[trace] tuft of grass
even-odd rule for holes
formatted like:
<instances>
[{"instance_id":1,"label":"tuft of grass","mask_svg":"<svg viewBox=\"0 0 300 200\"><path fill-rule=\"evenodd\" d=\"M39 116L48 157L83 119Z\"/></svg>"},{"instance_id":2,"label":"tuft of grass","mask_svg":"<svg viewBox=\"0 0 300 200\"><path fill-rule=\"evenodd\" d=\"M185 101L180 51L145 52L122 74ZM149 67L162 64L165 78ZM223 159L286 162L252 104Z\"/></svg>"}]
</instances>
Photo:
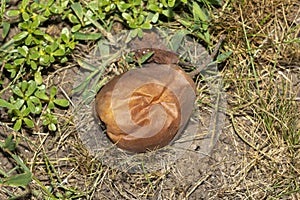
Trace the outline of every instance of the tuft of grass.
<instances>
[{"instance_id":1,"label":"tuft of grass","mask_svg":"<svg viewBox=\"0 0 300 200\"><path fill-rule=\"evenodd\" d=\"M294 47L299 45L296 33L300 26L294 23L297 18L296 12L287 14L286 10L295 9L295 4L291 4L269 0L267 4L272 5L266 11L254 2L250 1L242 4L232 4L235 16L240 16L236 19L232 18L228 14L225 22L219 22L231 32L227 48L234 52L224 70L230 107L228 112L234 131L250 148L245 157L246 162L253 163L244 173L243 178L236 183L247 190L247 198L258 198L277 199L287 197L297 196L300 189L299 184L299 166L294 159L298 157L300 137L299 122L299 103L297 99L299 88L296 84L300 73L286 63L296 62L299 51Z\"/></svg>"}]
</instances>

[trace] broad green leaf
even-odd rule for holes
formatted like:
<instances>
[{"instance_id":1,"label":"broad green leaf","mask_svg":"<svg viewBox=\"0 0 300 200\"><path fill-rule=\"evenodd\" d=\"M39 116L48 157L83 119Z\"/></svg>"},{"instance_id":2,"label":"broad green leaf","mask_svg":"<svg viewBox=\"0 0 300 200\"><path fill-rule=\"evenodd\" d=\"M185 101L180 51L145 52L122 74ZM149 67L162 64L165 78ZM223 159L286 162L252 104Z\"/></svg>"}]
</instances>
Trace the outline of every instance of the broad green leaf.
<instances>
[{"instance_id":1,"label":"broad green leaf","mask_svg":"<svg viewBox=\"0 0 300 200\"><path fill-rule=\"evenodd\" d=\"M22 58L14 60L14 64L16 65L20 65L24 64L25 60L25 58Z\"/></svg>"},{"instance_id":2,"label":"broad green leaf","mask_svg":"<svg viewBox=\"0 0 300 200\"><path fill-rule=\"evenodd\" d=\"M39 52L35 50L31 50L30 53L29 58L30 56L30 59L36 60L40 57Z\"/></svg>"},{"instance_id":3,"label":"broad green leaf","mask_svg":"<svg viewBox=\"0 0 300 200\"><path fill-rule=\"evenodd\" d=\"M28 116L30 113L30 109L28 107L24 106L22 109L22 111L21 111L23 116Z\"/></svg>"},{"instance_id":4,"label":"broad green leaf","mask_svg":"<svg viewBox=\"0 0 300 200\"><path fill-rule=\"evenodd\" d=\"M64 63L68 61L68 58L66 56L64 57L60 60L60 63Z\"/></svg>"},{"instance_id":5,"label":"broad green leaf","mask_svg":"<svg viewBox=\"0 0 300 200\"><path fill-rule=\"evenodd\" d=\"M27 90L29 83L28 82L24 80L25 81L23 81L20 83L18 85L23 93Z\"/></svg>"},{"instance_id":6,"label":"broad green leaf","mask_svg":"<svg viewBox=\"0 0 300 200\"><path fill-rule=\"evenodd\" d=\"M18 95L18 96L23 98L24 96L23 92L21 90L18 86L14 85L16 86L12 86L12 90L14 94Z\"/></svg>"},{"instance_id":7,"label":"broad green leaf","mask_svg":"<svg viewBox=\"0 0 300 200\"><path fill-rule=\"evenodd\" d=\"M15 123L13 127L14 130L16 131L20 130L22 123L22 119L18 119Z\"/></svg>"},{"instance_id":8,"label":"broad green leaf","mask_svg":"<svg viewBox=\"0 0 300 200\"><path fill-rule=\"evenodd\" d=\"M19 174L7 177L8 178L3 178L3 183L4 185L13 186L21 186L25 187L30 183L32 179L31 178L32 174L30 172L26 172L26 173Z\"/></svg>"},{"instance_id":9,"label":"broad green leaf","mask_svg":"<svg viewBox=\"0 0 300 200\"><path fill-rule=\"evenodd\" d=\"M130 31L130 38L135 38L138 34L138 29L132 29L134 30Z\"/></svg>"},{"instance_id":10,"label":"broad green leaf","mask_svg":"<svg viewBox=\"0 0 300 200\"><path fill-rule=\"evenodd\" d=\"M68 107L69 105L69 101L65 99L54 99L53 102L57 105L61 106L62 107Z\"/></svg>"},{"instance_id":11,"label":"broad green leaf","mask_svg":"<svg viewBox=\"0 0 300 200\"><path fill-rule=\"evenodd\" d=\"M168 6L171 8L173 8L175 4L176 0L168 0Z\"/></svg>"},{"instance_id":12,"label":"broad green leaf","mask_svg":"<svg viewBox=\"0 0 300 200\"><path fill-rule=\"evenodd\" d=\"M141 24L144 22L144 18L145 18L143 15L139 15L137 19L135 19L136 23L140 25Z\"/></svg>"},{"instance_id":13,"label":"broad green leaf","mask_svg":"<svg viewBox=\"0 0 300 200\"><path fill-rule=\"evenodd\" d=\"M152 11L158 12L160 8L159 7L157 4L148 4L148 9ZM158 14L158 13L157 12L157 14Z\"/></svg>"},{"instance_id":14,"label":"broad green leaf","mask_svg":"<svg viewBox=\"0 0 300 200\"><path fill-rule=\"evenodd\" d=\"M54 86L53 85L50 89L50 98L53 99L57 92L57 88Z\"/></svg>"},{"instance_id":15,"label":"broad green leaf","mask_svg":"<svg viewBox=\"0 0 300 200\"><path fill-rule=\"evenodd\" d=\"M64 56L65 54L65 50L61 48L59 49L52 53L54 54L51 55L56 56Z\"/></svg>"},{"instance_id":16,"label":"broad green leaf","mask_svg":"<svg viewBox=\"0 0 300 200\"><path fill-rule=\"evenodd\" d=\"M152 27L152 26L149 21L144 23L141 25L141 28L146 29L151 29Z\"/></svg>"},{"instance_id":17,"label":"broad green leaf","mask_svg":"<svg viewBox=\"0 0 300 200\"><path fill-rule=\"evenodd\" d=\"M41 30L38 29L34 31L34 33L35 35L44 36L45 33Z\"/></svg>"},{"instance_id":18,"label":"broad green leaf","mask_svg":"<svg viewBox=\"0 0 300 200\"><path fill-rule=\"evenodd\" d=\"M15 108L16 107L12 104L2 99L0 99L0 107L4 107L10 109L10 110Z\"/></svg>"},{"instance_id":19,"label":"broad green leaf","mask_svg":"<svg viewBox=\"0 0 300 200\"><path fill-rule=\"evenodd\" d=\"M35 61L31 60L30 63L31 69L36 70L37 69L37 65Z\"/></svg>"},{"instance_id":20,"label":"broad green leaf","mask_svg":"<svg viewBox=\"0 0 300 200\"><path fill-rule=\"evenodd\" d=\"M27 103L28 108L29 108L31 113L35 114L36 108L35 110L35 106L31 100L28 100Z\"/></svg>"},{"instance_id":21,"label":"broad green leaf","mask_svg":"<svg viewBox=\"0 0 300 200\"><path fill-rule=\"evenodd\" d=\"M24 21L28 21L30 18L29 14L26 12L22 12L22 17Z\"/></svg>"},{"instance_id":22,"label":"broad green leaf","mask_svg":"<svg viewBox=\"0 0 300 200\"><path fill-rule=\"evenodd\" d=\"M34 123L31 119L27 118L24 118L23 120L25 123L29 128L33 128L34 127Z\"/></svg>"},{"instance_id":23,"label":"broad green leaf","mask_svg":"<svg viewBox=\"0 0 300 200\"><path fill-rule=\"evenodd\" d=\"M75 3L71 5L71 7L81 22L83 23L83 15L84 17L83 9L80 3Z\"/></svg>"},{"instance_id":24,"label":"broad green leaf","mask_svg":"<svg viewBox=\"0 0 300 200\"><path fill-rule=\"evenodd\" d=\"M18 34L13 37L14 39L14 40L18 41L24 39L28 34L28 32L24 31Z\"/></svg>"},{"instance_id":25,"label":"broad green leaf","mask_svg":"<svg viewBox=\"0 0 300 200\"><path fill-rule=\"evenodd\" d=\"M50 58L49 55L43 55L39 58L40 64L44 65L48 65L49 63Z\"/></svg>"},{"instance_id":26,"label":"broad green leaf","mask_svg":"<svg viewBox=\"0 0 300 200\"><path fill-rule=\"evenodd\" d=\"M52 52L56 50L56 48L57 50L59 46L58 42L54 42L50 47L51 51Z\"/></svg>"},{"instance_id":27,"label":"broad green leaf","mask_svg":"<svg viewBox=\"0 0 300 200\"><path fill-rule=\"evenodd\" d=\"M68 36L65 34L61 34L61 39L62 39L64 43L68 43L69 41L69 36Z\"/></svg>"},{"instance_id":28,"label":"broad green leaf","mask_svg":"<svg viewBox=\"0 0 300 200\"><path fill-rule=\"evenodd\" d=\"M36 114L40 114L40 113L42 110L42 104L40 100L40 99L35 96L31 96L29 99L31 103L32 102L34 104L35 108L34 112L32 113Z\"/></svg>"},{"instance_id":29,"label":"broad green leaf","mask_svg":"<svg viewBox=\"0 0 300 200\"><path fill-rule=\"evenodd\" d=\"M65 42L69 41L69 39L71 36L68 28L64 27L61 32L63 41ZM64 40L64 37L68 37L66 38Z\"/></svg>"},{"instance_id":30,"label":"broad green leaf","mask_svg":"<svg viewBox=\"0 0 300 200\"><path fill-rule=\"evenodd\" d=\"M127 9L131 6L130 3L126 3L123 1L121 1L121 2L117 4L117 6L120 12L124 13Z\"/></svg>"},{"instance_id":31,"label":"broad green leaf","mask_svg":"<svg viewBox=\"0 0 300 200\"><path fill-rule=\"evenodd\" d=\"M43 37L48 41L53 43L54 42L53 38L49 35L48 34L44 34Z\"/></svg>"},{"instance_id":32,"label":"broad green leaf","mask_svg":"<svg viewBox=\"0 0 300 200\"><path fill-rule=\"evenodd\" d=\"M47 118L43 120L43 125L46 126L50 124L50 122ZM45 118L45 116L42 117Z\"/></svg>"},{"instance_id":33,"label":"broad green leaf","mask_svg":"<svg viewBox=\"0 0 300 200\"><path fill-rule=\"evenodd\" d=\"M34 77L34 81L38 84L36 85L41 85L43 83L43 79L40 71L36 71L38 72L35 72Z\"/></svg>"},{"instance_id":34,"label":"broad green leaf","mask_svg":"<svg viewBox=\"0 0 300 200\"><path fill-rule=\"evenodd\" d=\"M18 47L17 49L20 54L24 57L26 57L28 53L29 50L27 46L21 46L23 47Z\"/></svg>"},{"instance_id":35,"label":"broad green leaf","mask_svg":"<svg viewBox=\"0 0 300 200\"><path fill-rule=\"evenodd\" d=\"M26 92L25 93L26 96L28 97L32 95L36 89L37 87L37 85L35 81L31 80L30 82L29 80L29 85Z\"/></svg>"},{"instance_id":36,"label":"broad green leaf","mask_svg":"<svg viewBox=\"0 0 300 200\"><path fill-rule=\"evenodd\" d=\"M208 16L206 14L200 7L198 4L199 3L193 2L193 11L194 19L198 21L198 20L202 21L206 21L208 20Z\"/></svg>"},{"instance_id":37,"label":"broad green leaf","mask_svg":"<svg viewBox=\"0 0 300 200\"><path fill-rule=\"evenodd\" d=\"M161 4L162 3L164 7L168 7L168 4L166 0L161 0Z\"/></svg>"},{"instance_id":38,"label":"broad green leaf","mask_svg":"<svg viewBox=\"0 0 300 200\"><path fill-rule=\"evenodd\" d=\"M43 92L39 90L38 90L35 92L35 96L40 99L46 101L50 100L49 99L49 97L45 94L44 90Z\"/></svg>"},{"instance_id":39,"label":"broad green leaf","mask_svg":"<svg viewBox=\"0 0 300 200\"><path fill-rule=\"evenodd\" d=\"M172 18L174 16L174 12L172 10L168 9L167 10L163 10L162 13L164 15L169 18Z\"/></svg>"},{"instance_id":40,"label":"broad green leaf","mask_svg":"<svg viewBox=\"0 0 300 200\"><path fill-rule=\"evenodd\" d=\"M153 23L157 23L157 22L159 18L159 13L155 13L152 18L151 21Z\"/></svg>"},{"instance_id":41,"label":"broad green leaf","mask_svg":"<svg viewBox=\"0 0 300 200\"><path fill-rule=\"evenodd\" d=\"M10 23L6 22L4 22L2 23L3 29L2 34L2 38L5 38L9 32L10 28Z\"/></svg>"},{"instance_id":42,"label":"broad green leaf","mask_svg":"<svg viewBox=\"0 0 300 200\"><path fill-rule=\"evenodd\" d=\"M12 17L14 17L20 14L20 11L18 10L9 10L6 12L7 16Z\"/></svg>"},{"instance_id":43,"label":"broad green leaf","mask_svg":"<svg viewBox=\"0 0 300 200\"><path fill-rule=\"evenodd\" d=\"M20 108L24 105L25 101L24 99L17 99L15 103L14 104L16 110L22 109Z\"/></svg>"},{"instance_id":44,"label":"broad green leaf","mask_svg":"<svg viewBox=\"0 0 300 200\"><path fill-rule=\"evenodd\" d=\"M21 3L21 8L26 8L28 5L30 1L31 0L22 0Z\"/></svg>"},{"instance_id":45,"label":"broad green leaf","mask_svg":"<svg viewBox=\"0 0 300 200\"><path fill-rule=\"evenodd\" d=\"M54 101L50 101L48 105L48 107L50 110L54 109L55 106L53 102Z\"/></svg>"},{"instance_id":46,"label":"broad green leaf","mask_svg":"<svg viewBox=\"0 0 300 200\"><path fill-rule=\"evenodd\" d=\"M122 17L128 21L133 21L133 20L130 14L126 13L122 13Z\"/></svg>"},{"instance_id":47,"label":"broad green leaf","mask_svg":"<svg viewBox=\"0 0 300 200\"><path fill-rule=\"evenodd\" d=\"M63 8L68 6L69 2L69 0L63 0L59 2L61 3L61 5Z\"/></svg>"},{"instance_id":48,"label":"broad green leaf","mask_svg":"<svg viewBox=\"0 0 300 200\"><path fill-rule=\"evenodd\" d=\"M33 21L31 25L31 28L34 29L38 28L40 24L39 18L37 16ZM37 30L36 29L36 31L37 31ZM37 33L37 35L38 35L38 34Z\"/></svg>"},{"instance_id":49,"label":"broad green leaf","mask_svg":"<svg viewBox=\"0 0 300 200\"><path fill-rule=\"evenodd\" d=\"M54 123L50 123L48 126L49 130L54 131L56 131L56 125Z\"/></svg>"},{"instance_id":50,"label":"broad green leaf","mask_svg":"<svg viewBox=\"0 0 300 200\"><path fill-rule=\"evenodd\" d=\"M76 16L70 13L68 16L68 20L69 19L71 23L76 24L80 23L80 22Z\"/></svg>"},{"instance_id":51,"label":"broad green leaf","mask_svg":"<svg viewBox=\"0 0 300 200\"><path fill-rule=\"evenodd\" d=\"M78 24L76 25L71 28L71 32L77 32L79 29L80 31L81 25L82 24Z\"/></svg>"},{"instance_id":52,"label":"broad green leaf","mask_svg":"<svg viewBox=\"0 0 300 200\"><path fill-rule=\"evenodd\" d=\"M25 44L27 45L31 45L32 41L33 41L33 37L32 34L29 34L25 40Z\"/></svg>"}]
</instances>

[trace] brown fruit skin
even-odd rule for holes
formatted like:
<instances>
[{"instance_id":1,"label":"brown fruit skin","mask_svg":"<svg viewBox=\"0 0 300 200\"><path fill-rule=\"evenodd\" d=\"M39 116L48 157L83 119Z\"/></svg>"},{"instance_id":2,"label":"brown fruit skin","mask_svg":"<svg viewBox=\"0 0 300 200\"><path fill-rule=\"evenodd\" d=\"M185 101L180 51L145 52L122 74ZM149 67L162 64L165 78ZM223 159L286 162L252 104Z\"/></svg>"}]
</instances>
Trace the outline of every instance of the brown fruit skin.
<instances>
[{"instance_id":1,"label":"brown fruit skin","mask_svg":"<svg viewBox=\"0 0 300 200\"><path fill-rule=\"evenodd\" d=\"M97 94L96 99L96 110L101 120L106 124L107 128L107 134L110 139L120 148L133 152L145 152L148 150L152 150L160 148L169 144L176 134L179 127L180 121L180 110L179 103L174 95L170 91L164 92L162 96L159 97L159 93L162 88L155 87L154 85L147 85L135 91L135 93L143 93L146 95L141 97L141 94L137 94L142 98L146 96L150 93L154 98L159 98L154 102L149 102L149 99L144 100L138 99L130 100L129 103L130 112L132 119L132 121L141 126L148 125L147 120L148 120L147 115L147 108L150 108L151 104L159 104L161 100L166 104L174 104L168 107L172 107L170 112L174 113L172 117L167 111L168 115L167 119L165 122L163 129L153 136L146 138L137 138L133 136L127 134L122 131L117 124L114 118L111 103L112 94L112 90L117 82L121 76L118 76L103 87L101 91ZM138 106L143 102L148 101L148 105L142 106ZM141 112L142 109L145 112Z\"/></svg>"},{"instance_id":2,"label":"brown fruit skin","mask_svg":"<svg viewBox=\"0 0 300 200\"><path fill-rule=\"evenodd\" d=\"M180 104L174 94L166 88L162 88L156 85L147 84L136 90L131 92L133 97L135 96L139 97L138 99L134 98L129 100L129 108L131 117L133 122L140 125L140 126L147 125L147 117L148 107L155 104L159 104L164 107L168 115L163 128L158 133L146 138L137 138L122 131L117 124L115 120L112 108L112 93L114 87L122 75L121 75L114 78L103 87L97 95L95 101L95 109L100 119L106 124L108 137L120 148L132 152L140 153L161 148L169 144L175 136L179 128L181 116L180 109ZM186 79L195 91L195 85L192 79L177 65L169 65L174 69L184 75ZM145 106L141 106L141 102L143 102ZM163 93L159 92L163 89ZM167 104L167 108L163 106ZM150 94L150 99L148 98Z\"/></svg>"},{"instance_id":3,"label":"brown fruit skin","mask_svg":"<svg viewBox=\"0 0 300 200\"><path fill-rule=\"evenodd\" d=\"M148 63L153 62L161 64L175 64L179 62L179 59L176 53L169 51L159 49L155 48L143 48L134 51L135 55L136 60L137 59L141 58L148 53L153 52L153 54L147 61Z\"/></svg>"}]
</instances>

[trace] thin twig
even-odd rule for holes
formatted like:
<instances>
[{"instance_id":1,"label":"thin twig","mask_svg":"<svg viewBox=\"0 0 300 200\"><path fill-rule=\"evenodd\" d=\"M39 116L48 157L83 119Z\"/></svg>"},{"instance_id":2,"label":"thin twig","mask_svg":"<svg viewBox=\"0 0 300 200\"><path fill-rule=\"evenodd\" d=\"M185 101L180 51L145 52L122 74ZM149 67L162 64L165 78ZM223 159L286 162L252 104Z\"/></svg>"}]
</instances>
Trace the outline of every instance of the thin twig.
<instances>
[{"instance_id":1,"label":"thin twig","mask_svg":"<svg viewBox=\"0 0 300 200\"><path fill-rule=\"evenodd\" d=\"M205 181L212 175L209 174L207 175L201 179L197 181L194 185L190 190L191 191L188 191L185 197L185 199L188 199L191 194Z\"/></svg>"}]
</instances>

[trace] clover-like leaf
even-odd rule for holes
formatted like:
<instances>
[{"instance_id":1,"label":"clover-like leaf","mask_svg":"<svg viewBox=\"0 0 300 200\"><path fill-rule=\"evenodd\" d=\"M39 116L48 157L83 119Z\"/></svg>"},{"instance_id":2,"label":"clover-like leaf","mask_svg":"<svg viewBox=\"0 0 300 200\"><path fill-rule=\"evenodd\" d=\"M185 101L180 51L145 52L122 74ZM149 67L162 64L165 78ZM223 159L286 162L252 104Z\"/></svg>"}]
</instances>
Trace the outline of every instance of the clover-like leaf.
<instances>
[{"instance_id":1,"label":"clover-like leaf","mask_svg":"<svg viewBox=\"0 0 300 200\"><path fill-rule=\"evenodd\" d=\"M20 130L20 129L22 125L22 119L18 119L15 123L13 127L14 130L16 131Z\"/></svg>"},{"instance_id":2,"label":"clover-like leaf","mask_svg":"<svg viewBox=\"0 0 300 200\"><path fill-rule=\"evenodd\" d=\"M29 14L26 12L22 12L22 17L24 21L28 21L30 18Z\"/></svg>"},{"instance_id":3,"label":"clover-like leaf","mask_svg":"<svg viewBox=\"0 0 300 200\"><path fill-rule=\"evenodd\" d=\"M12 104L8 102L3 99L0 99L0 107L4 107L10 109L10 110L15 108L16 107Z\"/></svg>"},{"instance_id":4,"label":"clover-like leaf","mask_svg":"<svg viewBox=\"0 0 300 200\"><path fill-rule=\"evenodd\" d=\"M35 106L31 100L28 100L27 103L27 105L30 110L30 112L34 114L35 112Z\"/></svg>"},{"instance_id":5,"label":"clover-like leaf","mask_svg":"<svg viewBox=\"0 0 300 200\"><path fill-rule=\"evenodd\" d=\"M18 16L20 13L20 11L18 10L9 10L6 12L7 16L12 17Z\"/></svg>"},{"instance_id":6,"label":"clover-like leaf","mask_svg":"<svg viewBox=\"0 0 300 200\"><path fill-rule=\"evenodd\" d=\"M22 58L14 60L14 64L16 65L20 65L24 64L25 60L24 58Z\"/></svg>"},{"instance_id":7,"label":"clover-like leaf","mask_svg":"<svg viewBox=\"0 0 300 200\"><path fill-rule=\"evenodd\" d=\"M168 0L168 7L173 8L175 4L176 0Z\"/></svg>"},{"instance_id":8,"label":"clover-like leaf","mask_svg":"<svg viewBox=\"0 0 300 200\"><path fill-rule=\"evenodd\" d=\"M18 52L19 53L24 57L26 57L28 53L29 50L27 46L21 46L23 47L19 47L17 48Z\"/></svg>"},{"instance_id":9,"label":"clover-like leaf","mask_svg":"<svg viewBox=\"0 0 300 200\"><path fill-rule=\"evenodd\" d=\"M17 85L21 88L21 90L23 93L27 90L29 83L28 82L24 80L25 81L23 81Z\"/></svg>"},{"instance_id":10,"label":"clover-like leaf","mask_svg":"<svg viewBox=\"0 0 300 200\"><path fill-rule=\"evenodd\" d=\"M208 17L206 13L202 10L198 4L199 3L193 2L193 10L194 20L197 21L207 21L208 19Z\"/></svg>"},{"instance_id":11,"label":"clover-like leaf","mask_svg":"<svg viewBox=\"0 0 300 200\"><path fill-rule=\"evenodd\" d=\"M24 99L18 99L14 102L15 110L17 110L22 109L20 108L24 105L25 101Z\"/></svg>"},{"instance_id":12,"label":"clover-like leaf","mask_svg":"<svg viewBox=\"0 0 300 200\"><path fill-rule=\"evenodd\" d=\"M34 123L31 119L27 118L24 118L23 120L28 127L33 128L34 127Z\"/></svg>"},{"instance_id":13,"label":"clover-like leaf","mask_svg":"<svg viewBox=\"0 0 300 200\"><path fill-rule=\"evenodd\" d=\"M50 99L54 99L55 96L57 92L57 88L54 86L53 85L50 89Z\"/></svg>"},{"instance_id":14,"label":"clover-like leaf","mask_svg":"<svg viewBox=\"0 0 300 200\"><path fill-rule=\"evenodd\" d=\"M80 30L81 26L82 25L78 24L74 26L71 28L72 33L73 32L76 32Z\"/></svg>"},{"instance_id":15,"label":"clover-like leaf","mask_svg":"<svg viewBox=\"0 0 300 200\"><path fill-rule=\"evenodd\" d=\"M29 84L26 93L25 91L25 96L29 97L30 96L34 93L37 88L37 85L35 81L31 80L30 82L29 80Z\"/></svg>"},{"instance_id":16,"label":"clover-like leaf","mask_svg":"<svg viewBox=\"0 0 300 200\"><path fill-rule=\"evenodd\" d=\"M38 29L34 31L34 34L37 35L43 36L45 33L41 30Z\"/></svg>"},{"instance_id":17,"label":"clover-like leaf","mask_svg":"<svg viewBox=\"0 0 300 200\"><path fill-rule=\"evenodd\" d=\"M56 131L56 125L54 123L50 123L48 126L48 129L51 131Z\"/></svg>"},{"instance_id":18,"label":"clover-like leaf","mask_svg":"<svg viewBox=\"0 0 300 200\"><path fill-rule=\"evenodd\" d=\"M41 85L43 83L43 79L40 71L38 71L34 73L34 81L38 84L36 85Z\"/></svg>"},{"instance_id":19,"label":"clover-like leaf","mask_svg":"<svg viewBox=\"0 0 300 200\"><path fill-rule=\"evenodd\" d=\"M25 39L25 43L27 46L31 45L31 44L33 40L32 34L28 34L27 38Z\"/></svg>"},{"instance_id":20,"label":"clover-like leaf","mask_svg":"<svg viewBox=\"0 0 300 200\"><path fill-rule=\"evenodd\" d=\"M15 85L11 87L13 88L12 89L13 93L20 97L24 97L24 95L21 89L16 85Z\"/></svg>"},{"instance_id":21,"label":"clover-like leaf","mask_svg":"<svg viewBox=\"0 0 300 200\"><path fill-rule=\"evenodd\" d=\"M69 105L69 101L65 99L54 99L53 102L57 105L61 106L62 107L68 107Z\"/></svg>"},{"instance_id":22,"label":"clover-like leaf","mask_svg":"<svg viewBox=\"0 0 300 200\"><path fill-rule=\"evenodd\" d=\"M54 56L61 56L65 55L65 49L64 48L60 48L54 52L53 53Z\"/></svg>"},{"instance_id":23,"label":"clover-like leaf","mask_svg":"<svg viewBox=\"0 0 300 200\"><path fill-rule=\"evenodd\" d=\"M80 3L73 3L71 6L71 7L81 22L83 23L83 18L84 12L83 14L83 9Z\"/></svg>"},{"instance_id":24,"label":"clover-like leaf","mask_svg":"<svg viewBox=\"0 0 300 200\"><path fill-rule=\"evenodd\" d=\"M128 22L132 22L133 20L133 19L130 14L126 13L122 13L122 17L128 21Z\"/></svg>"},{"instance_id":25,"label":"clover-like leaf","mask_svg":"<svg viewBox=\"0 0 300 200\"><path fill-rule=\"evenodd\" d=\"M50 63L50 59L49 55L42 55L39 59L39 60L42 66L43 65L49 65Z\"/></svg>"},{"instance_id":26,"label":"clover-like leaf","mask_svg":"<svg viewBox=\"0 0 300 200\"><path fill-rule=\"evenodd\" d=\"M6 22L2 22L3 29L2 34L2 38L6 38L7 34L8 35L10 28L10 23Z\"/></svg>"},{"instance_id":27,"label":"clover-like leaf","mask_svg":"<svg viewBox=\"0 0 300 200\"><path fill-rule=\"evenodd\" d=\"M45 93L45 92L46 91L38 90L35 92L35 96L40 99L46 101L50 100L49 99L49 98Z\"/></svg>"}]
</instances>

